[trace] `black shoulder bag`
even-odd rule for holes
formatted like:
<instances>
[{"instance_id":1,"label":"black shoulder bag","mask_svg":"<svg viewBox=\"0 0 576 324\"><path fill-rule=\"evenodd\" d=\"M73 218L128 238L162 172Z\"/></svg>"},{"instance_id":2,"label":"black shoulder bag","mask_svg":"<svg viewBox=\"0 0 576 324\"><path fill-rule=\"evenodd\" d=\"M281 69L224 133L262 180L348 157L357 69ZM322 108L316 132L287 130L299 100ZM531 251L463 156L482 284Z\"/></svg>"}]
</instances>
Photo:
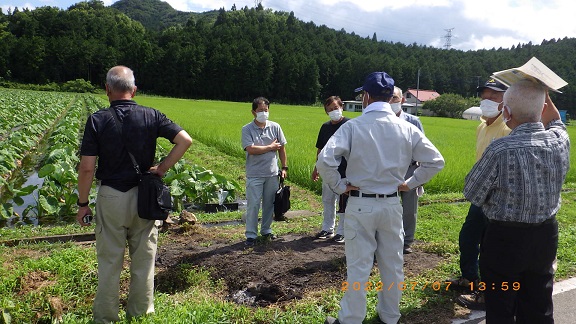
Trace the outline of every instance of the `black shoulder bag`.
<instances>
[{"instance_id":1,"label":"black shoulder bag","mask_svg":"<svg viewBox=\"0 0 576 324\"><path fill-rule=\"evenodd\" d=\"M290 186L284 186L284 178L280 175L279 187L275 193L274 210L274 221L284 221L287 219L284 215L290 208Z\"/></svg>"},{"instance_id":2,"label":"black shoulder bag","mask_svg":"<svg viewBox=\"0 0 576 324\"><path fill-rule=\"evenodd\" d=\"M138 193L138 200L137 204L138 208L138 214L140 218L151 220L166 220L172 208L172 202L169 188L164 183L161 177L149 172L142 173L133 155L125 145L134 167L134 168L139 176ZM116 128L120 134L121 142L124 143L122 135L122 125L113 107L108 108L114 117Z\"/></svg>"}]
</instances>

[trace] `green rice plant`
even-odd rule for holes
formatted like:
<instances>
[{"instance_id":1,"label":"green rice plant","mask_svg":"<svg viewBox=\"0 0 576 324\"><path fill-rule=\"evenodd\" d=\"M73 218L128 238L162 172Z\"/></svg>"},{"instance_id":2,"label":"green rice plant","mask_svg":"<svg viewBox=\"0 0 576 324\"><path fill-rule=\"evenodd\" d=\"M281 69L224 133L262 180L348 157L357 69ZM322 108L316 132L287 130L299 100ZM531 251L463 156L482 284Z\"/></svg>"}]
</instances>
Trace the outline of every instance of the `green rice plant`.
<instances>
[{"instance_id":1,"label":"green rice plant","mask_svg":"<svg viewBox=\"0 0 576 324\"><path fill-rule=\"evenodd\" d=\"M217 101L189 100L141 96L137 98L139 103L159 109L189 132L194 139L234 157L245 158L245 153L241 146L241 127L252 121L251 103L241 103ZM426 134L443 155L446 162L445 168L424 186L428 193L462 192L465 177L475 163L476 129L479 121L433 117L420 117ZM270 107L270 120L280 123L288 142L286 148L289 167L288 179L317 193L321 192L321 183L311 181L311 175L316 158L315 144L321 124L329 120L322 107L280 105L272 103ZM568 173L567 182L576 182L576 170L572 169ZM570 137L576 136L576 127L568 126ZM361 113L344 112L345 116L353 118ZM571 164L576 163L576 153L571 152Z\"/></svg>"},{"instance_id":2,"label":"green rice plant","mask_svg":"<svg viewBox=\"0 0 576 324\"><path fill-rule=\"evenodd\" d=\"M576 192L572 192L562 193L562 201L560 209L557 215L559 226L559 242L557 258L558 264L557 277L565 277L576 272L576 251L573 246L576 246Z\"/></svg>"}]
</instances>

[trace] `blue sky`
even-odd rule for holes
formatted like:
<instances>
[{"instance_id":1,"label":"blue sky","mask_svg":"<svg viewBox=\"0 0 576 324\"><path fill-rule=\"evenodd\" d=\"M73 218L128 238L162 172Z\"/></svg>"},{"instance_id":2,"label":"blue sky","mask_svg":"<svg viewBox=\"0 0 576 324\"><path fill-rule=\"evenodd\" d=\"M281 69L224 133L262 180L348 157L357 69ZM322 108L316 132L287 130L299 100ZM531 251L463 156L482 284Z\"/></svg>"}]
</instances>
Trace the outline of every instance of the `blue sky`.
<instances>
[{"instance_id":1,"label":"blue sky","mask_svg":"<svg viewBox=\"0 0 576 324\"><path fill-rule=\"evenodd\" d=\"M499 48L509 48L520 43L540 44L544 39L549 40L553 38L576 37L576 24L573 17L571 0L551 0L547 1L523 0L393 0L262 0L262 5L266 8L287 12L293 11L296 17L304 21L312 21L318 25L324 25L337 30L343 29L364 37L371 37L375 32L379 40L423 45L442 48L446 46L449 33L451 48L463 50L469 50ZM199 12L222 8L229 10L235 3L238 9L245 6L253 7L258 0L166 0L176 10ZM69 0L1 0L0 6L5 14L9 8L33 8L41 6L56 6L64 9L79 1ZM116 0L104 0L105 5L110 5Z\"/></svg>"}]
</instances>

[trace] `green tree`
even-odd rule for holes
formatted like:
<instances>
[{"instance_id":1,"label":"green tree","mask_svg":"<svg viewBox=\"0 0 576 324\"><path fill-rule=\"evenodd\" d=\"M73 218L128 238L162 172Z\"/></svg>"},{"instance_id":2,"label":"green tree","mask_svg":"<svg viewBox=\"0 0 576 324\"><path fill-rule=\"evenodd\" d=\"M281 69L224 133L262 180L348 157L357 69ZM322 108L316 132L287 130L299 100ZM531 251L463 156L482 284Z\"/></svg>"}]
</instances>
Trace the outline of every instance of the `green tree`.
<instances>
[{"instance_id":1,"label":"green tree","mask_svg":"<svg viewBox=\"0 0 576 324\"><path fill-rule=\"evenodd\" d=\"M428 109L436 114L437 116L442 117L461 118L464 111L470 107L470 101L460 95L448 93L449 94L443 94L433 100L427 101L423 104L423 109Z\"/></svg>"}]
</instances>

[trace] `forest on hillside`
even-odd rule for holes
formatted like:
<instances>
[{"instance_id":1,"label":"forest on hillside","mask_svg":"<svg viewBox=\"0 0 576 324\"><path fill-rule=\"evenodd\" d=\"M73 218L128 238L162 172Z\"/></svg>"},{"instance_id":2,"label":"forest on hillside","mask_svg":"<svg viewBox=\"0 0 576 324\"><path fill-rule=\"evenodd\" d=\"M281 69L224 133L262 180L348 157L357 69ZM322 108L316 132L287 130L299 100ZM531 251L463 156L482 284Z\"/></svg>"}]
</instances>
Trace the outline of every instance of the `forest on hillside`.
<instances>
[{"instance_id":1,"label":"forest on hillside","mask_svg":"<svg viewBox=\"0 0 576 324\"><path fill-rule=\"evenodd\" d=\"M144 92L175 97L240 101L248 101L261 94L276 102L302 104L315 103L330 95L339 95L346 100L354 97L353 89L359 86L368 73L378 70L387 71L402 89L417 88L434 90L442 94L451 93L469 97L474 96L476 86L483 83L493 72L522 65L534 55L569 83L554 100L561 109L571 110L574 116L576 104L576 65L572 62L576 54L576 38L546 40L539 44L518 44L509 49L498 49L467 51L441 49L415 44L394 43L368 38L299 20L293 13L273 11L262 7L221 9L208 15L192 14L185 23L158 21L158 28L145 27L141 22L129 17L134 7L118 5L107 7L100 1L78 2L65 10L49 6L28 10L0 11L0 79L22 83L44 84L52 82L61 83L82 78L102 88L107 69L118 64L127 65L135 71L138 88ZM150 12L154 12L152 4L161 0L146 0L139 3L139 17L148 17L145 25L150 26ZM169 19L182 19L182 15L168 14Z\"/></svg>"}]
</instances>

